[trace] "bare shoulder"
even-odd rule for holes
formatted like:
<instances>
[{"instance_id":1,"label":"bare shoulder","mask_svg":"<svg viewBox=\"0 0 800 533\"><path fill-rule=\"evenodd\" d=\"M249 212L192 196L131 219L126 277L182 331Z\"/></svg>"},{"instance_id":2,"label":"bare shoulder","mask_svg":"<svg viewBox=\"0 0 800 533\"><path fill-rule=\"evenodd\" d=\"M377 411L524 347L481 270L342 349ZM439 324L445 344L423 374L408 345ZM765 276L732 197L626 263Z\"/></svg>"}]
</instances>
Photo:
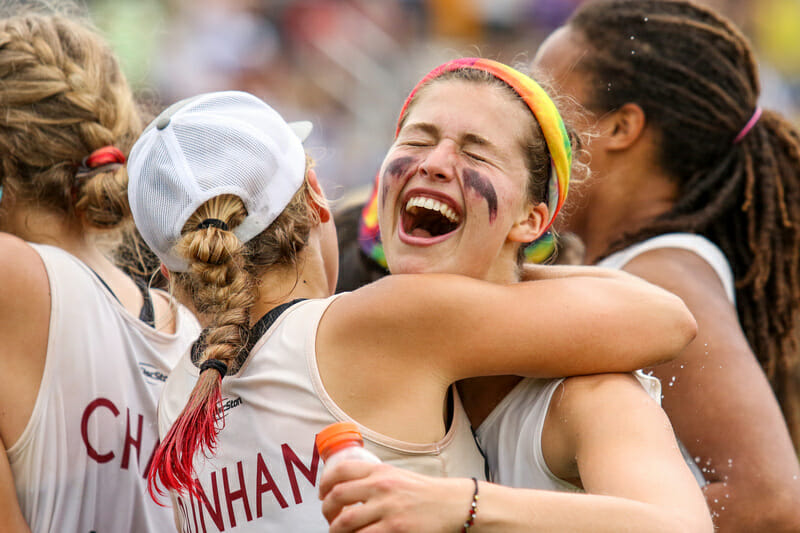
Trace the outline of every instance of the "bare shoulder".
<instances>
[{"instance_id":1,"label":"bare shoulder","mask_svg":"<svg viewBox=\"0 0 800 533\"><path fill-rule=\"evenodd\" d=\"M483 291L491 291L494 287L489 283L453 274L402 274L387 276L351 292L342 295L330 306L337 311L329 315L335 315L337 321L353 321L360 324L367 316L373 326L377 327L384 323L393 327L397 325L398 317L410 317L422 319L426 315L430 316L439 315L442 307L452 307L453 303L469 300L471 295Z\"/></svg>"},{"instance_id":2,"label":"bare shoulder","mask_svg":"<svg viewBox=\"0 0 800 533\"><path fill-rule=\"evenodd\" d=\"M663 412L631 373L610 373L571 377L564 380L553 395L545 422L542 440L542 449L548 465L553 473L559 477L577 484L581 476L577 460L578 451L586 449L586 443L597 444L609 435L628 431L619 424L622 422L654 417L663 423Z\"/></svg>"},{"instance_id":3,"label":"bare shoulder","mask_svg":"<svg viewBox=\"0 0 800 533\"><path fill-rule=\"evenodd\" d=\"M572 433L575 428L587 421L594 422L607 415L616 416L623 412L629 412L632 406L641 405L647 410L654 409L660 411L660 407L648 394L632 373L607 373L566 378L555 392L552 399L548 418L562 422L567 421L568 431Z\"/></svg>"},{"instance_id":4,"label":"bare shoulder","mask_svg":"<svg viewBox=\"0 0 800 533\"><path fill-rule=\"evenodd\" d=\"M548 418L548 427L560 427L559 431L574 439L568 448L575 450L580 449L582 441L597 440L608 431L623 430L629 422L645 420L654 417L660 422L666 419L663 411L633 375L628 373L616 373L572 377L565 379L553 397Z\"/></svg>"},{"instance_id":5,"label":"bare shoulder","mask_svg":"<svg viewBox=\"0 0 800 533\"><path fill-rule=\"evenodd\" d=\"M27 243L15 236L5 233L0 233L0 271L2 275L0 280L0 315L4 316L20 306L24 307L42 293L48 295L48 281L46 271L39 254ZM9 310L9 305L14 308Z\"/></svg>"},{"instance_id":6,"label":"bare shoulder","mask_svg":"<svg viewBox=\"0 0 800 533\"><path fill-rule=\"evenodd\" d=\"M624 270L662 287L684 298L693 294L703 294L704 298L715 297L728 302L723 284L713 267L701 256L691 251L677 248L663 248L646 252L634 258L625 266Z\"/></svg>"},{"instance_id":7,"label":"bare shoulder","mask_svg":"<svg viewBox=\"0 0 800 533\"><path fill-rule=\"evenodd\" d=\"M637 379L631 373L610 373L582 376L576 376L565 379L553 399L553 403L575 412L584 412L592 413L601 410L610 410L615 406L626 405L632 400L649 402L657 406L649 396Z\"/></svg>"}]
</instances>

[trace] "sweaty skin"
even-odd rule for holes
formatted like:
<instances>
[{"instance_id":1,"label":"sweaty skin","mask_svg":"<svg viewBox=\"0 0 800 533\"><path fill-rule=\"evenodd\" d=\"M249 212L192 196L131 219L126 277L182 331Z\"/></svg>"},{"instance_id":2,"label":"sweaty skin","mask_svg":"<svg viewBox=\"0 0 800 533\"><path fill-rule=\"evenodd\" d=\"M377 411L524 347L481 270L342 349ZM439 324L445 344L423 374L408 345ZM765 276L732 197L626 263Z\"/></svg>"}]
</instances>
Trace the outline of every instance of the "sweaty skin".
<instances>
[{"instance_id":1,"label":"sweaty skin","mask_svg":"<svg viewBox=\"0 0 800 533\"><path fill-rule=\"evenodd\" d=\"M387 189L389 188L391 181L396 180L407 173L410 166L415 162L415 158L410 156L405 156L392 161L387 166L384 173L384 181L382 193L382 198L381 202L385 207L385 203L387 195Z\"/></svg>"},{"instance_id":2,"label":"sweaty skin","mask_svg":"<svg viewBox=\"0 0 800 533\"><path fill-rule=\"evenodd\" d=\"M497 210L498 206L497 195L492 183L478 172L472 169L464 169L463 174L463 181L466 188L471 189L484 198L487 202L489 213L489 222L493 223L497 215Z\"/></svg>"}]
</instances>

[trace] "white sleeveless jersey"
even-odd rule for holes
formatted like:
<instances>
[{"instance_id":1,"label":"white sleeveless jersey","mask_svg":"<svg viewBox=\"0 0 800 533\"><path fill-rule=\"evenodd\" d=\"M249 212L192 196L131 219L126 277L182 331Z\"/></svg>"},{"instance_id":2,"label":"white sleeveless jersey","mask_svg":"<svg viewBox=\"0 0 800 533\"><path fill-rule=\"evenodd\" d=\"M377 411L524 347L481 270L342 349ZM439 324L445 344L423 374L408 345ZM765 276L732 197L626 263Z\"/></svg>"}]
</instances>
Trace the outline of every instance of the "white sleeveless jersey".
<instances>
[{"instance_id":1,"label":"white sleeveless jersey","mask_svg":"<svg viewBox=\"0 0 800 533\"><path fill-rule=\"evenodd\" d=\"M703 236L689 233L673 233L658 236L641 242L619 251L598 262L597 266L620 270L636 257L649 251L674 248L692 252L700 257L711 266L719 278L730 301L735 304L735 288L733 275L729 264L723 252L713 243Z\"/></svg>"},{"instance_id":2,"label":"white sleeveless jersey","mask_svg":"<svg viewBox=\"0 0 800 533\"><path fill-rule=\"evenodd\" d=\"M476 434L489 466L491 481L511 487L563 491L580 491L581 489L555 476L546 464L542 449L542 431L552 397L558 386L564 379L548 379L526 378L510 391L477 429ZM657 378L638 371L634 374L651 398L660 404L661 384Z\"/></svg>"},{"instance_id":3,"label":"white sleeveless jersey","mask_svg":"<svg viewBox=\"0 0 800 533\"><path fill-rule=\"evenodd\" d=\"M130 314L83 263L63 250L49 246L32 245L42 258L49 278L51 308L46 360L39 391L31 417L19 440L7 451L22 512L34 533L55 532L86 533L163 532L173 528L171 510L157 506L146 493L145 471L157 442L156 408L158 395L171 368L199 333L199 325L188 310L178 306L177 334L159 333Z\"/></svg>"},{"instance_id":4,"label":"white sleeveless jersey","mask_svg":"<svg viewBox=\"0 0 800 533\"><path fill-rule=\"evenodd\" d=\"M316 364L315 341L319 319L335 297L298 302L283 312L274 310L264 318L275 321L253 347L247 360L236 374L228 376L221 382L226 424L219 434L219 446L214 456L208 459L198 455L195 464L203 494L199 499L182 495L175 499L176 520L180 532L210 532L223 531L246 532L328 532L328 526L321 512L318 487L322 464L315 446L315 435L329 424L340 421L354 421L335 404L324 389ZM392 439L360 426L367 448L384 462L433 476L460 476L484 478L484 463L456 394L453 421L445 437L439 442L428 444L411 444ZM162 438L184 406L200 372L187 353L169 377L159 405L159 427Z\"/></svg>"}]
</instances>

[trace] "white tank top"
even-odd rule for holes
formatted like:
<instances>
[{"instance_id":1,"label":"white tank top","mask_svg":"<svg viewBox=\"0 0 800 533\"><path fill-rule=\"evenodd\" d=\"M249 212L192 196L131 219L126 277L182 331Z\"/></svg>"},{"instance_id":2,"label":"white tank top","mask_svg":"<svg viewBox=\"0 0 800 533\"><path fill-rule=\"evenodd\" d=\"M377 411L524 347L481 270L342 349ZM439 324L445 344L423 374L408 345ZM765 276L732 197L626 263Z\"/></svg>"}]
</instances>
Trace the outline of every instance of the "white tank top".
<instances>
[{"instance_id":1,"label":"white tank top","mask_svg":"<svg viewBox=\"0 0 800 533\"><path fill-rule=\"evenodd\" d=\"M45 366L37 398L29 422L17 442L7 451L22 512L33 532L117 533L122 532L164 532L172 527L171 510L157 506L145 492L145 472L157 441L156 402L170 369L200 332L199 326L189 311L179 305L175 335L158 332L129 313L82 262L61 249L42 245L32 245L42 258L49 278L51 309Z\"/></svg>"},{"instance_id":2,"label":"white tank top","mask_svg":"<svg viewBox=\"0 0 800 533\"><path fill-rule=\"evenodd\" d=\"M672 248L685 250L695 253L711 266L719 278L730 301L735 304L735 290L733 274L725 256L719 248L709 240L700 235L685 233L674 233L661 235L633 245L610 255L597 263L597 266L620 270L636 257L644 253L659 249L668 249Z\"/></svg>"},{"instance_id":3,"label":"white tank top","mask_svg":"<svg viewBox=\"0 0 800 533\"><path fill-rule=\"evenodd\" d=\"M322 513L317 489L322 466L315 444L315 434L331 423L353 420L336 405L324 389L316 364L315 341L320 318L336 296L296 303L281 313L277 308L261 320L267 330L254 345L247 360L236 374L228 376L222 381L223 407L225 411L225 425L219 434L219 446L213 458L196 457L195 464L204 495L200 500L183 495L176 498L176 517L181 532L243 531L293 531L302 532L329 531ZM453 419L447 434L441 441L429 444L413 444L392 439L360 426L367 448L385 462L414 471L435 476L484 477L484 461L475 443L468 421L456 394ZM200 372L186 353L167 381L159 408L159 427L162 438L185 404Z\"/></svg>"},{"instance_id":4,"label":"white tank top","mask_svg":"<svg viewBox=\"0 0 800 533\"><path fill-rule=\"evenodd\" d=\"M542 431L552 397L558 386L564 379L547 379L525 378L507 394L478 428L476 434L489 466L491 481L511 487L564 491L580 491L581 489L555 476L546 464L542 449ZM661 382L656 378L638 371L633 374L651 397L660 404L661 394Z\"/></svg>"}]
</instances>

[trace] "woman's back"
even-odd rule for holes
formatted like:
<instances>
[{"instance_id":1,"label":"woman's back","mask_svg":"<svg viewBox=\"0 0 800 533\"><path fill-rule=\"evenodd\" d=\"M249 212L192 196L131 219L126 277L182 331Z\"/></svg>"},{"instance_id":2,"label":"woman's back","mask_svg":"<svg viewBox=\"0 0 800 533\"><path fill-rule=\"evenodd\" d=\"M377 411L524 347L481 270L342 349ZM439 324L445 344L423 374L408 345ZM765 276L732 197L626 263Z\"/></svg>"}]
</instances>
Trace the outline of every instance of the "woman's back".
<instances>
[{"instance_id":1,"label":"woman's back","mask_svg":"<svg viewBox=\"0 0 800 533\"><path fill-rule=\"evenodd\" d=\"M200 498L184 494L175 499L180 520L186 527L202 522L207 530L222 530L235 524L243 531L251 530L322 531L328 527L319 509L317 482L323 468L314 441L315 433L330 423L353 420L328 394L318 371L316 350L317 325L333 298L296 301L273 308L251 330L249 349L240 356L242 366L221 383L222 404L225 414L225 430L220 432L217 452L210 460L198 453L194 465L202 490ZM361 427L366 446L384 462L426 474L440 476L483 476L483 461L460 403L455 399L453 418L447 433L440 441L424 444L403 442ZM159 423L162 436L167 432L187 402L201 372L187 354L169 377L159 409Z\"/></svg>"},{"instance_id":2,"label":"woman's back","mask_svg":"<svg viewBox=\"0 0 800 533\"><path fill-rule=\"evenodd\" d=\"M169 371L200 330L194 318L183 306L177 309L176 332L172 334L157 331L129 313L115 298L94 273L75 257L55 247L43 245L31 245L43 262L49 282L50 302L49 328L44 369L30 417L20 437L14 442L5 442L21 510L33 531L59 531L67 525L77 531L162 531L171 523L171 510L157 507L145 493L145 473L158 440L154 416L157 400Z\"/></svg>"}]
</instances>

